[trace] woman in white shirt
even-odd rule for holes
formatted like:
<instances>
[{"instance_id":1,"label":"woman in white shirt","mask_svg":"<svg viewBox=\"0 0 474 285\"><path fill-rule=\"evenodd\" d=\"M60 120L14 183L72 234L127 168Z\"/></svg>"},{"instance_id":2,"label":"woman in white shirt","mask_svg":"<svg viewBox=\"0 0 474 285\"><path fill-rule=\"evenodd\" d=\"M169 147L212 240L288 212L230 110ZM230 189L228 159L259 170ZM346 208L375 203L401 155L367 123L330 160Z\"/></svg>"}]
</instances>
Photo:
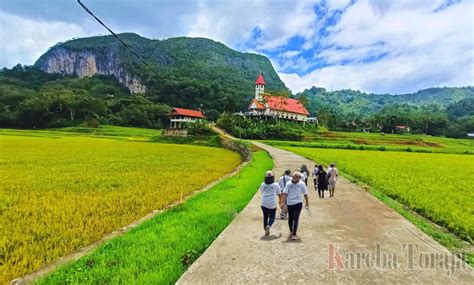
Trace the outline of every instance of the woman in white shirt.
<instances>
[{"instance_id":1,"label":"woman in white shirt","mask_svg":"<svg viewBox=\"0 0 474 285\"><path fill-rule=\"evenodd\" d=\"M272 171L267 171L265 175L265 179L262 183L259 190L262 195L262 201L261 206L263 213L263 223L266 237L270 234L270 229L275 220L276 209L277 207L277 200L276 202L277 196L280 203L281 201L281 190L279 186L275 181L274 174Z\"/></svg>"},{"instance_id":2,"label":"woman in white shirt","mask_svg":"<svg viewBox=\"0 0 474 285\"><path fill-rule=\"evenodd\" d=\"M297 230L299 221L299 217L302 209L303 198L304 196L305 206L307 209L309 206L307 188L304 182L301 180L302 176L301 172L296 171L293 173L293 177L291 181L287 183L282 195L283 196L281 204L284 206L285 202L288 207L288 223L290 231L290 238L293 240L297 240Z\"/></svg>"}]
</instances>

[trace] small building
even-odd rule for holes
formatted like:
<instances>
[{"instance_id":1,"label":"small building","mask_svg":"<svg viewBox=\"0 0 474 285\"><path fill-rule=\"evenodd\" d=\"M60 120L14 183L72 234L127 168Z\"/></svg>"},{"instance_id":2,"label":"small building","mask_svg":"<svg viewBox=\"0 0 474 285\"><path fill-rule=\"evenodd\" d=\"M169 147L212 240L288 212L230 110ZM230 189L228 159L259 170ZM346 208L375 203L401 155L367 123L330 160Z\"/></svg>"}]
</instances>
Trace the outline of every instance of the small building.
<instances>
[{"instance_id":1,"label":"small building","mask_svg":"<svg viewBox=\"0 0 474 285\"><path fill-rule=\"evenodd\" d=\"M410 132L410 127L405 125L396 125L395 128L397 132L401 133L406 132Z\"/></svg>"},{"instance_id":2,"label":"small building","mask_svg":"<svg viewBox=\"0 0 474 285\"><path fill-rule=\"evenodd\" d=\"M207 118L200 110L193 110L181 108L178 108L174 107L170 113L168 115L170 119L170 129L179 129L183 128L187 125L186 124L190 123Z\"/></svg>"},{"instance_id":3,"label":"small building","mask_svg":"<svg viewBox=\"0 0 474 285\"><path fill-rule=\"evenodd\" d=\"M253 117L265 119L270 118L301 122L306 123L309 113L302 103L297 99L289 98L281 96L275 96L264 92L265 85L265 81L261 73L260 73L256 80L255 96L250 103L248 109L248 115Z\"/></svg>"}]
</instances>

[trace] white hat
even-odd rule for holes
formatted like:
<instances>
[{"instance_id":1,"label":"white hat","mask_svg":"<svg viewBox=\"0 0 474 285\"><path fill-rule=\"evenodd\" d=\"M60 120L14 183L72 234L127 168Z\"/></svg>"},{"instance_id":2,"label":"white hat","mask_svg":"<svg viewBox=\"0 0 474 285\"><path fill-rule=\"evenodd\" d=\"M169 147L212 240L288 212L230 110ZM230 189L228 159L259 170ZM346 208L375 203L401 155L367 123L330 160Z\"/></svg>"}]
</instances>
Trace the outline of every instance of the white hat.
<instances>
[{"instance_id":1,"label":"white hat","mask_svg":"<svg viewBox=\"0 0 474 285\"><path fill-rule=\"evenodd\" d=\"M293 177L294 175L298 175L301 179L302 176L302 173L298 171L294 171L293 173Z\"/></svg>"},{"instance_id":2,"label":"white hat","mask_svg":"<svg viewBox=\"0 0 474 285\"><path fill-rule=\"evenodd\" d=\"M265 172L265 177L273 177L274 175L273 171L270 170Z\"/></svg>"}]
</instances>

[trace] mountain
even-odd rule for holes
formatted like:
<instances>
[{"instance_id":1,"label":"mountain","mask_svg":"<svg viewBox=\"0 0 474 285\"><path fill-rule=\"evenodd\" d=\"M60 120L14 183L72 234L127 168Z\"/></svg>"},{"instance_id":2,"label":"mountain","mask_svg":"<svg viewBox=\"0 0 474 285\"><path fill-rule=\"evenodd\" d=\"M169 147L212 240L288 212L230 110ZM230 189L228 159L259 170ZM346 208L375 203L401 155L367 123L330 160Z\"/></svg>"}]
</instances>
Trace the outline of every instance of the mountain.
<instances>
[{"instance_id":1,"label":"mountain","mask_svg":"<svg viewBox=\"0 0 474 285\"><path fill-rule=\"evenodd\" d=\"M421 90L412 94L397 95L383 94L371 94L353 90L348 90L328 91L323 88L313 87L295 95L298 97L306 97L308 107L310 112L317 115L321 110L326 110L341 117L341 119L361 119L366 118L378 112L387 106L408 104L420 107L425 105L436 104L443 108L448 106L463 99L470 98L474 98L474 87L454 87L432 88Z\"/></svg>"},{"instance_id":2,"label":"mountain","mask_svg":"<svg viewBox=\"0 0 474 285\"><path fill-rule=\"evenodd\" d=\"M82 77L96 74L113 76L134 94L140 93L166 104L192 108L200 108L217 113L229 109L239 109L244 108L254 93L254 81L259 72L264 73L269 90L286 90L285 86L278 76L267 57L255 54L238 52L218 42L203 38L192 38L182 37L163 40L156 40L148 39L132 33L125 33L118 36L124 41L146 61L160 75L157 76L127 50L112 36L101 36L76 39L55 45L39 58L34 66L48 73L57 73Z\"/></svg>"}]
</instances>

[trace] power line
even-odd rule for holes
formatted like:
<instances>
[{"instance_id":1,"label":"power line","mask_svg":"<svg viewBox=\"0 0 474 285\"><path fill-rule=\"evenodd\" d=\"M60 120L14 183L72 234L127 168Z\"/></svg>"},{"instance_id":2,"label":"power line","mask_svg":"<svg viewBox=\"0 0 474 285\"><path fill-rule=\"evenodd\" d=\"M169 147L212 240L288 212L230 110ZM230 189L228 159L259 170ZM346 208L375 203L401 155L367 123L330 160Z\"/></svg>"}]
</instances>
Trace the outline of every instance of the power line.
<instances>
[{"instance_id":1,"label":"power line","mask_svg":"<svg viewBox=\"0 0 474 285\"><path fill-rule=\"evenodd\" d=\"M77 0L77 1L84 10L88 13L97 21L111 33L118 41L136 57L138 58L141 63L142 63L151 71L156 75L156 77L162 80L165 86L170 88L178 95L182 93L173 85L168 83L167 83L164 77L163 77L142 58L125 42L114 32L97 17L90 9L81 2L81 0Z\"/></svg>"},{"instance_id":2,"label":"power line","mask_svg":"<svg viewBox=\"0 0 474 285\"><path fill-rule=\"evenodd\" d=\"M106 25L96 16L94 14L90 9L81 2L81 0L77 0L77 1L84 10L88 13L97 21L111 33L118 41L122 43L123 46L127 49L136 57L151 71L159 78L164 81L164 78L154 69L143 59L125 42L115 33Z\"/></svg>"}]
</instances>

